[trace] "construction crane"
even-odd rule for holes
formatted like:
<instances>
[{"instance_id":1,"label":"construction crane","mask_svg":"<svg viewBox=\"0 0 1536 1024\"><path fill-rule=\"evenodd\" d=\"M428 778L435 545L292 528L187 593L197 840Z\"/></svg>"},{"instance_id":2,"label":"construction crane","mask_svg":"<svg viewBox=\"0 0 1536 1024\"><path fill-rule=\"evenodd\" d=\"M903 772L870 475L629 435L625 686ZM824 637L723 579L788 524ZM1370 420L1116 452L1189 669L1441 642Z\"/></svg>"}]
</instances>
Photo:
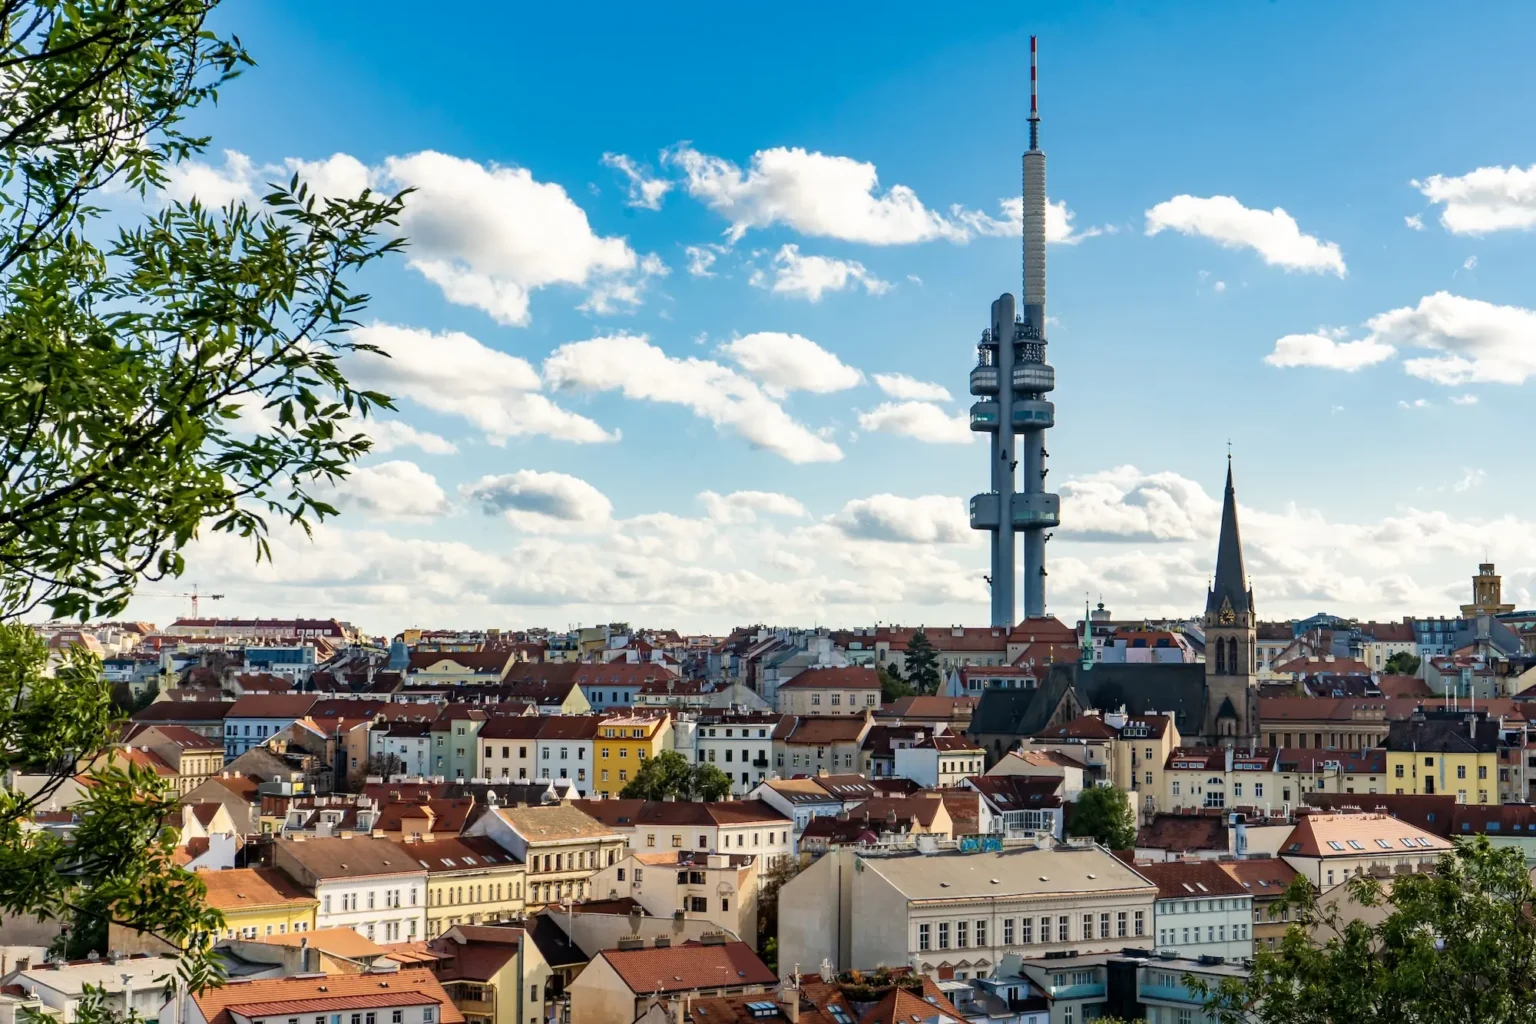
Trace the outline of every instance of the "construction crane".
<instances>
[{"instance_id":1,"label":"construction crane","mask_svg":"<svg viewBox=\"0 0 1536 1024\"><path fill-rule=\"evenodd\" d=\"M191 602L193 619L200 619L200 600L208 600L215 601L223 599L225 595L220 593L210 594L199 594L198 584L194 583L191 592L147 591L138 592L144 596L189 598Z\"/></svg>"}]
</instances>

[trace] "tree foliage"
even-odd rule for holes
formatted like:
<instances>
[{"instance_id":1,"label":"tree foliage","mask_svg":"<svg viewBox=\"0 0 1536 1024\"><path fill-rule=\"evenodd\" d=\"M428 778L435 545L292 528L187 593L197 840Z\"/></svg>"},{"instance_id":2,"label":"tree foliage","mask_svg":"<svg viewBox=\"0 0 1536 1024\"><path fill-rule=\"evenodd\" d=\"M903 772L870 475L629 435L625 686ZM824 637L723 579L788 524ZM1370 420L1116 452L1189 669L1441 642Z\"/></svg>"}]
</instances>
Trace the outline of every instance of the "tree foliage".
<instances>
[{"instance_id":1,"label":"tree foliage","mask_svg":"<svg viewBox=\"0 0 1536 1024\"><path fill-rule=\"evenodd\" d=\"M1385 667L1387 674L1417 676L1421 663L1421 659L1412 653L1400 651L1394 653L1388 657Z\"/></svg>"},{"instance_id":2,"label":"tree foliage","mask_svg":"<svg viewBox=\"0 0 1536 1024\"><path fill-rule=\"evenodd\" d=\"M719 800L729 796L732 784L729 776L712 764L704 763L691 765L685 756L675 751L663 751L655 757L648 759L632 780L620 792L621 798L651 800Z\"/></svg>"},{"instance_id":3,"label":"tree foliage","mask_svg":"<svg viewBox=\"0 0 1536 1024\"><path fill-rule=\"evenodd\" d=\"M1203 987L1210 1011L1225 1024L1321 1024L1334 1020L1357 1024L1395 1024L1463 1020L1491 1024L1526 1024L1536 1019L1536 928L1532 916L1533 887L1520 849L1493 847L1485 835L1456 841L1455 850L1440 857L1434 871L1395 876L1389 885L1368 875L1351 878L1346 888L1354 903L1376 910L1368 916L1385 919L1374 925L1340 912L1337 899L1320 899L1301 878L1280 903L1289 909L1294 922L1277 949L1257 949L1254 968L1249 979Z\"/></svg>"},{"instance_id":4,"label":"tree foliage","mask_svg":"<svg viewBox=\"0 0 1536 1024\"><path fill-rule=\"evenodd\" d=\"M1135 815L1125 791L1113 786L1090 786L1082 791L1074 803L1068 827L1071 836L1090 836L1098 843L1110 849L1119 850L1134 848L1136 836Z\"/></svg>"},{"instance_id":5,"label":"tree foliage","mask_svg":"<svg viewBox=\"0 0 1536 1024\"><path fill-rule=\"evenodd\" d=\"M882 693L882 702L888 704L902 697L911 696L915 693L914 688L901 678L900 674L893 665L879 665L876 670Z\"/></svg>"},{"instance_id":6,"label":"tree foliage","mask_svg":"<svg viewBox=\"0 0 1536 1024\"><path fill-rule=\"evenodd\" d=\"M33 795L0 788L0 916L23 915L66 923L62 952L72 956L106 952L106 928L113 921L200 952L222 926L222 915L203 906L204 886L198 877L175 864L173 856L180 816L177 795L146 766L100 757L116 733L117 718L98 658L77 647L49 674L49 649L41 637L21 625L0 625L0 758L20 771L47 779ZM95 763L86 776L85 800L73 807L81 821L70 838L30 826L31 815L47 806L85 763ZM183 979L194 988L217 980L217 966L196 954L182 960Z\"/></svg>"},{"instance_id":7,"label":"tree foliage","mask_svg":"<svg viewBox=\"0 0 1536 1024\"><path fill-rule=\"evenodd\" d=\"M223 921L203 905L203 883L172 861L177 803L151 771L100 757L117 737L116 713L98 659L76 650L50 673L46 646L16 621L42 607L59 616L117 615L141 581L182 573L184 546L209 530L243 538L257 559L269 557L269 520L304 528L334 512L322 492L370 448L360 419L390 400L349 383L345 358L360 348L348 335L367 299L349 283L359 270L402 246L396 227L403 196L317 197L295 177L275 186L254 210L239 201L217 211L164 198L170 167L200 151L209 140L185 133L183 120L253 62L236 38L221 38L206 27L218 0L0 0L0 752L12 766L47 779L37 794L0 793L0 913L67 922L66 952L102 951L109 921L151 933L189 950L177 972L194 989L219 980L207 947ZM84 763L93 765L74 834L67 839L28 824ZM111 1017L88 1001L77 1020Z\"/></svg>"},{"instance_id":8,"label":"tree foliage","mask_svg":"<svg viewBox=\"0 0 1536 1024\"><path fill-rule=\"evenodd\" d=\"M905 678L917 694L929 695L936 694L943 679L939 668L937 652L923 629L919 628L909 640L905 661Z\"/></svg>"},{"instance_id":9,"label":"tree foliage","mask_svg":"<svg viewBox=\"0 0 1536 1024\"><path fill-rule=\"evenodd\" d=\"M236 39L223 40L204 29L215 0L9 0L0 5L0 392L0 612L10 618L43 606L60 616L114 615L124 608L137 582L181 573L181 549L205 527L249 539L258 557L266 557L269 517L304 526L333 513L315 485L340 478L370 444L354 419L390 400L350 385L340 359L358 348L346 333L367 299L346 283L357 270L403 244L394 231L401 197L316 197L297 178L273 187L256 211L238 203L214 212L195 202L161 203L169 165L199 150L207 140L183 133L181 120L252 61ZM141 222L105 229L98 197L109 187L121 192L115 201L161 207Z\"/></svg>"}]
</instances>

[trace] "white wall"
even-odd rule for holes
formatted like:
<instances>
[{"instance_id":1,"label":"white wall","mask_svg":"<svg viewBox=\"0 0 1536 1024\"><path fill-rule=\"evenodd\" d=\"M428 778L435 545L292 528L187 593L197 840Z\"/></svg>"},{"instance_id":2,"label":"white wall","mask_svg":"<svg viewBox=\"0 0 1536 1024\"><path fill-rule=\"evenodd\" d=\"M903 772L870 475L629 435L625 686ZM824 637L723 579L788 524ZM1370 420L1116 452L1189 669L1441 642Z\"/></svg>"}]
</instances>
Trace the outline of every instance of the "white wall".
<instances>
[{"instance_id":1,"label":"white wall","mask_svg":"<svg viewBox=\"0 0 1536 1024\"><path fill-rule=\"evenodd\" d=\"M418 874L380 877L327 879L316 884L315 893L320 902L317 909L316 928L340 927L350 928L379 943L408 941L425 937L426 874L424 870Z\"/></svg>"}]
</instances>

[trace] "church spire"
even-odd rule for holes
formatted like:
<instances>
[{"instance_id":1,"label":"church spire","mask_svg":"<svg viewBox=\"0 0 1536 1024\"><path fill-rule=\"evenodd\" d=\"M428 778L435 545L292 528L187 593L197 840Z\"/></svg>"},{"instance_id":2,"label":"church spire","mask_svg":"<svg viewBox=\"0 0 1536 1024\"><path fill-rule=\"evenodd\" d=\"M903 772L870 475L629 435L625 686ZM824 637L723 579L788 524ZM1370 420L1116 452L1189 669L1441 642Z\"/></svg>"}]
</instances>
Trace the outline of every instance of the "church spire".
<instances>
[{"instance_id":1,"label":"church spire","mask_svg":"<svg viewBox=\"0 0 1536 1024\"><path fill-rule=\"evenodd\" d=\"M1247 581L1238 523L1230 452L1227 473L1214 580L1209 592L1206 610L1208 616L1219 616L1225 608L1230 610L1234 617L1248 615L1252 610L1252 596Z\"/></svg>"}]
</instances>

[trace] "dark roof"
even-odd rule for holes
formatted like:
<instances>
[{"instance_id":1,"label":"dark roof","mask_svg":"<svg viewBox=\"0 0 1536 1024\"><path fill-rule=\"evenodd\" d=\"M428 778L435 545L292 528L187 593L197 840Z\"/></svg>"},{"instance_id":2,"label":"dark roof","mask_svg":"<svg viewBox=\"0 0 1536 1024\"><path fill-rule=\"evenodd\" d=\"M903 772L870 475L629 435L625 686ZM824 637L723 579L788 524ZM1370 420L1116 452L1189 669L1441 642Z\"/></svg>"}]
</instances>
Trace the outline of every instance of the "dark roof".
<instances>
[{"instance_id":1,"label":"dark roof","mask_svg":"<svg viewBox=\"0 0 1536 1024\"><path fill-rule=\"evenodd\" d=\"M1455 807L1452 818L1451 835L1484 834L1496 836L1510 835L1518 837L1529 836L1536 838L1536 806L1525 804L1521 805L1468 805Z\"/></svg>"},{"instance_id":2,"label":"dark roof","mask_svg":"<svg viewBox=\"0 0 1536 1024\"><path fill-rule=\"evenodd\" d=\"M1019 736L1035 735L1044 728L1072 685L1073 677L1070 671L1057 671L1067 666L1053 665L1051 671L1038 687L1027 689L1005 688L990 688L983 691L967 731L971 735L1001 734Z\"/></svg>"},{"instance_id":3,"label":"dark roof","mask_svg":"<svg viewBox=\"0 0 1536 1024\"><path fill-rule=\"evenodd\" d=\"M1187 815L1157 814L1151 823L1142 827L1137 833L1136 846L1141 849L1158 849L1176 853L1201 850L1216 850L1225 851L1229 849L1224 818L1220 815Z\"/></svg>"},{"instance_id":4,"label":"dark roof","mask_svg":"<svg viewBox=\"0 0 1536 1024\"><path fill-rule=\"evenodd\" d=\"M973 776L968 781L988 802L999 813L1030 809L1060 807L1062 802L1059 792L1063 783L1060 778L1016 775L1000 775L996 776Z\"/></svg>"},{"instance_id":5,"label":"dark roof","mask_svg":"<svg viewBox=\"0 0 1536 1024\"><path fill-rule=\"evenodd\" d=\"M1407 751L1451 753L1491 753L1498 749L1500 737L1499 720L1485 717L1474 717L1469 713L1431 712L1422 717L1415 716L1405 721L1390 722L1385 748L1397 752Z\"/></svg>"},{"instance_id":6,"label":"dark roof","mask_svg":"<svg viewBox=\"0 0 1536 1024\"><path fill-rule=\"evenodd\" d=\"M154 702L132 715L132 721L139 723L171 722L176 723L189 721L196 722L222 721L234 706L236 702L200 701L175 701L167 700Z\"/></svg>"},{"instance_id":7,"label":"dark roof","mask_svg":"<svg viewBox=\"0 0 1536 1024\"><path fill-rule=\"evenodd\" d=\"M1226 604L1240 617L1252 610L1252 596L1244 563L1239 529L1231 463L1229 458L1220 529L1216 567L1213 583L1208 593L1206 612L1207 616L1215 616Z\"/></svg>"},{"instance_id":8,"label":"dark roof","mask_svg":"<svg viewBox=\"0 0 1536 1024\"><path fill-rule=\"evenodd\" d=\"M1197 736L1204 732L1207 691L1204 664L1194 663L1098 664L1085 670L1078 664L1052 666L1052 676L1061 673L1074 677L1081 705L1114 712L1123 705L1128 716L1155 715L1162 712L1173 712L1178 730L1185 737Z\"/></svg>"},{"instance_id":9,"label":"dark roof","mask_svg":"<svg viewBox=\"0 0 1536 1024\"><path fill-rule=\"evenodd\" d=\"M589 955L573 943L564 929L546 914L536 914L525 923L525 933L532 941L551 968L556 969L567 966L585 965L590 959Z\"/></svg>"}]
</instances>

